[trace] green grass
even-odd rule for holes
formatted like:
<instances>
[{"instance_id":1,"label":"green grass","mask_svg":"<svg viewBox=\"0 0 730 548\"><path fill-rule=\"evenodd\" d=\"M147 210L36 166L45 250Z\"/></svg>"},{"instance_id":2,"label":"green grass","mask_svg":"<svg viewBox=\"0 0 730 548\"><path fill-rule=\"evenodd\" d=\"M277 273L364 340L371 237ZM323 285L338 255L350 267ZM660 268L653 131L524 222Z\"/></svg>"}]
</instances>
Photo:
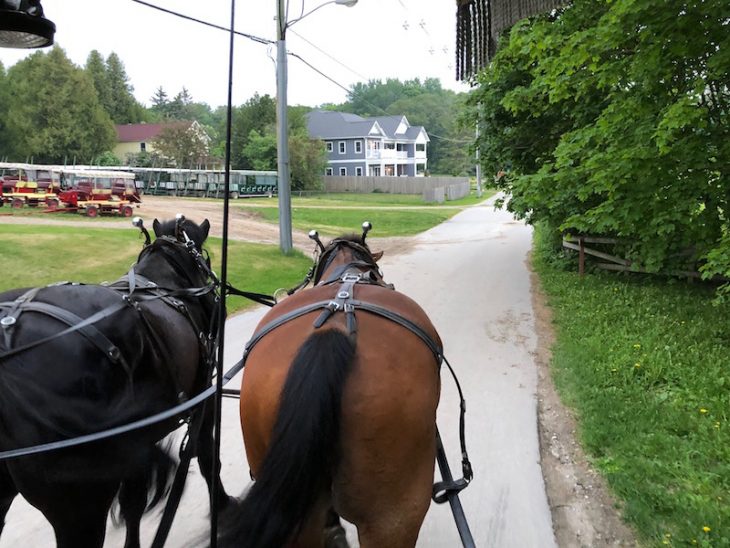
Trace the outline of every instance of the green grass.
<instances>
[{"instance_id":1,"label":"green grass","mask_svg":"<svg viewBox=\"0 0 730 548\"><path fill-rule=\"evenodd\" d=\"M557 335L552 362L553 377L564 401L576 410L580 425L580 437L594 465L600 470L622 502L624 515L648 546L730 546L730 314L729 310L713 305L713 290L701 284L692 285L663 278L603 273L590 274L580 279L575 268L568 271L549 261L542 229L536 230L535 266L553 309Z\"/></svg>"},{"instance_id":2,"label":"green grass","mask_svg":"<svg viewBox=\"0 0 730 548\"><path fill-rule=\"evenodd\" d=\"M92 283L115 280L122 276L136 259L143 244L135 230L93 228L53 227L33 225L0 225L0 291L18 287L31 287L61 281ZM287 289L302 280L312 261L297 251L284 257L276 246L230 241L229 248L228 281L238 289L269 294L282 287ZM211 255L214 269L220 274L220 238L210 238L207 245ZM227 300L229 314L251 306L252 302L240 297L232 297Z\"/></svg>"},{"instance_id":3,"label":"green grass","mask_svg":"<svg viewBox=\"0 0 730 548\"><path fill-rule=\"evenodd\" d=\"M455 214L460 210L452 209L433 210L429 209L410 210L386 210L374 209L302 208L295 205L292 209L292 224L295 229L305 231L316 229L320 234L332 236L359 231L361 224L365 221L370 221L374 227L371 235L375 237L402 236L413 235L428 229L446 220ZM264 220L274 223L278 221L278 208L252 208L247 211Z\"/></svg>"},{"instance_id":4,"label":"green grass","mask_svg":"<svg viewBox=\"0 0 730 548\"><path fill-rule=\"evenodd\" d=\"M407 206L430 207L462 207L479 203L495 193L491 190L486 190L481 198L477 198L475 192L459 200L449 201L442 204L424 202L421 196L411 195L400 195L381 193L358 194L354 193L337 193L319 194L306 197L292 197L292 206L318 206L359 205L371 207L384 206Z\"/></svg>"}]
</instances>

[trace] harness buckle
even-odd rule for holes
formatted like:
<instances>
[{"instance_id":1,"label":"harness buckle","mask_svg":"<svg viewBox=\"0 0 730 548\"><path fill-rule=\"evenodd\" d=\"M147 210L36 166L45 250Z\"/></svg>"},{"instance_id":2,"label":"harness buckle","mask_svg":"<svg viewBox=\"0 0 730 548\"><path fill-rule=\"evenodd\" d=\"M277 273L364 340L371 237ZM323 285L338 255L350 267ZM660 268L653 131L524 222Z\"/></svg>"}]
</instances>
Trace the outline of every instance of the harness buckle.
<instances>
[{"instance_id":1,"label":"harness buckle","mask_svg":"<svg viewBox=\"0 0 730 548\"><path fill-rule=\"evenodd\" d=\"M356 283L360 281L362 276L361 274L346 273L341 277L341 281L343 282L350 283Z\"/></svg>"},{"instance_id":2,"label":"harness buckle","mask_svg":"<svg viewBox=\"0 0 730 548\"><path fill-rule=\"evenodd\" d=\"M339 293L338 291L337 298L340 299L347 299L350 297L350 293L347 291L340 291Z\"/></svg>"},{"instance_id":3,"label":"harness buckle","mask_svg":"<svg viewBox=\"0 0 730 548\"><path fill-rule=\"evenodd\" d=\"M326 308L332 311L332 312L336 312L340 309L340 305L338 302L334 301L330 301L327 306Z\"/></svg>"},{"instance_id":4,"label":"harness buckle","mask_svg":"<svg viewBox=\"0 0 730 548\"><path fill-rule=\"evenodd\" d=\"M8 316L1 319L0 320L0 325L5 329L6 329L12 326L16 323L16 318L12 316Z\"/></svg>"}]
</instances>

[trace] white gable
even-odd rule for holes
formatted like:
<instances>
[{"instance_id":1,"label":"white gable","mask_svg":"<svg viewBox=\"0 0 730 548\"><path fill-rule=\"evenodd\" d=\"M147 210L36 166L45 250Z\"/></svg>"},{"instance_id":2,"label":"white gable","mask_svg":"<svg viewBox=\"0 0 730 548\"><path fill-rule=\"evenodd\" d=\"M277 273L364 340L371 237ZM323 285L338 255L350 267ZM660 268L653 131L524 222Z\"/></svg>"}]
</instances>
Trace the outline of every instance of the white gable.
<instances>
[{"instance_id":1,"label":"white gable","mask_svg":"<svg viewBox=\"0 0 730 548\"><path fill-rule=\"evenodd\" d=\"M406 133L409 127L410 127L407 121L404 117L399 124L395 132L397 136L397 134L401 134Z\"/></svg>"},{"instance_id":2,"label":"white gable","mask_svg":"<svg viewBox=\"0 0 730 548\"><path fill-rule=\"evenodd\" d=\"M368 134L371 135L385 136L385 132L384 131L378 122L374 122Z\"/></svg>"}]
</instances>

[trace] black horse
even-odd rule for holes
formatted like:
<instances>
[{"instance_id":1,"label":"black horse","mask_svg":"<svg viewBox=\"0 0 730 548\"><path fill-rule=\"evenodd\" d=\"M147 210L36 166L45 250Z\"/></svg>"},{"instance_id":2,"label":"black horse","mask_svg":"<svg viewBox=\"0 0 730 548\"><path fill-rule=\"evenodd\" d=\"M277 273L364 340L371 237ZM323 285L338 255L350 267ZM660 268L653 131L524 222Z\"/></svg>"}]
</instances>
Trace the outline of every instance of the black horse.
<instances>
[{"instance_id":1,"label":"black horse","mask_svg":"<svg viewBox=\"0 0 730 548\"><path fill-rule=\"evenodd\" d=\"M215 330L219 304L210 270L201 252L210 227L208 220L199 225L184 219L162 223L154 221L155 240L144 247L130 272L112 285L57 284L43 288L14 290L0 294L0 452L77 437L135 421L161 412L200 392L210 382ZM53 527L58 548L94 548L103 546L107 517L116 496L121 517L127 524L126 548L139 547L139 524L143 513L161 500L169 489L174 463L158 442L182 423L179 417L118 436L68 448L0 461L0 533L10 504L18 493L41 511ZM198 460L209 489L217 482L219 506L229 502L217 472L213 474L212 405L205 405L201 411Z\"/></svg>"}]
</instances>

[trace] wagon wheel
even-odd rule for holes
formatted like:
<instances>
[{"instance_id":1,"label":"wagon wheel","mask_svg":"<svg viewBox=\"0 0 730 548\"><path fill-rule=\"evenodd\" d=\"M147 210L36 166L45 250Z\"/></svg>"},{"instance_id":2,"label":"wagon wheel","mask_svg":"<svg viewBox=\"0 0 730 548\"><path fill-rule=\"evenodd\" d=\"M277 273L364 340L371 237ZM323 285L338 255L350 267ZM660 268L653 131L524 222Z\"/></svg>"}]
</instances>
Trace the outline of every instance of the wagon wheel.
<instances>
[{"instance_id":1,"label":"wagon wheel","mask_svg":"<svg viewBox=\"0 0 730 548\"><path fill-rule=\"evenodd\" d=\"M97 206L90 205L92 206L87 206L86 210L86 214L88 217L95 218L99 215L99 211Z\"/></svg>"},{"instance_id":2,"label":"wagon wheel","mask_svg":"<svg viewBox=\"0 0 730 548\"><path fill-rule=\"evenodd\" d=\"M121 209L121 214L125 217L131 217L133 214L133 209L132 207L127 205L128 206L122 206Z\"/></svg>"},{"instance_id":3,"label":"wagon wheel","mask_svg":"<svg viewBox=\"0 0 730 548\"><path fill-rule=\"evenodd\" d=\"M59 201L55 198L51 198L51 199L46 200L46 207L48 211L55 211L58 209L59 205Z\"/></svg>"},{"instance_id":4,"label":"wagon wheel","mask_svg":"<svg viewBox=\"0 0 730 548\"><path fill-rule=\"evenodd\" d=\"M19 209L23 207L26 201L20 198L14 198L11 203L11 207L17 209Z\"/></svg>"}]
</instances>

